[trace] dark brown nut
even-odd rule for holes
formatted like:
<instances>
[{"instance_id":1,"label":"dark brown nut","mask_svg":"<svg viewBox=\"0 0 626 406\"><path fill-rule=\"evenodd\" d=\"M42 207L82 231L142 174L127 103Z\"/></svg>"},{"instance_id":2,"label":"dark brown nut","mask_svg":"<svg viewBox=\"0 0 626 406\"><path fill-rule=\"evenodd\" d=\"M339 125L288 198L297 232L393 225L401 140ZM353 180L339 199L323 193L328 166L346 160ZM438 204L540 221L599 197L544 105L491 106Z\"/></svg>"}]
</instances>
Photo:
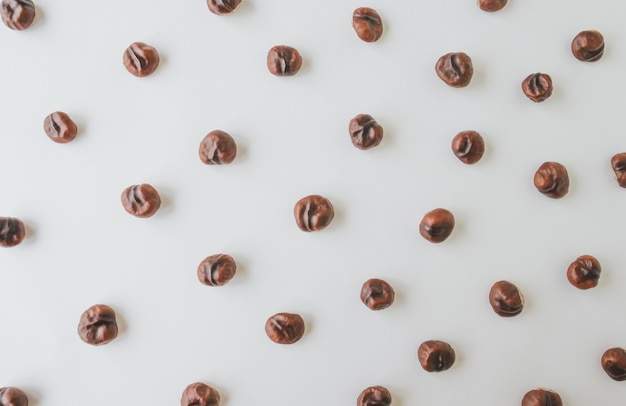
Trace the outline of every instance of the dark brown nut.
<instances>
[{"instance_id":1,"label":"dark brown nut","mask_svg":"<svg viewBox=\"0 0 626 406\"><path fill-rule=\"evenodd\" d=\"M334 217L334 209L330 201L324 197L319 195L309 195L299 200L295 205L294 210L294 214L297 225L302 231L310 232L322 230L328 226Z\"/></svg>"},{"instance_id":2,"label":"dark brown nut","mask_svg":"<svg viewBox=\"0 0 626 406\"><path fill-rule=\"evenodd\" d=\"M349 125L349 129L351 140L354 146L362 150L366 150L379 145L383 137L383 129L381 125L377 123L372 116L365 114L360 114L351 119Z\"/></svg>"},{"instance_id":3,"label":"dark brown nut","mask_svg":"<svg viewBox=\"0 0 626 406\"><path fill-rule=\"evenodd\" d=\"M219 406L221 398L218 390L201 382L197 382L187 386L183 392L181 399L181 406Z\"/></svg>"},{"instance_id":4,"label":"dark brown nut","mask_svg":"<svg viewBox=\"0 0 626 406\"><path fill-rule=\"evenodd\" d=\"M352 23L354 29L360 39L366 42L375 42L380 38L383 32L383 26L382 19L376 11L370 8L364 7L354 9Z\"/></svg>"},{"instance_id":5,"label":"dark brown nut","mask_svg":"<svg viewBox=\"0 0 626 406\"><path fill-rule=\"evenodd\" d=\"M232 163L236 156L237 152L237 145L233 138L226 132L219 130L214 130L207 134L201 142L199 149L199 157L202 162L208 165L215 165L228 164Z\"/></svg>"},{"instance_id":6,"label":"dark brown nut","mask_svg":"<svg viewBox=\"0 0 626 406\"><path fill-rule=\"evenodd\" d=\"M498 11L505 7L507 3L507 0L478 0L479 8L480 6L481 10L489 12L493 12Z\"/></svg>"},{"instance_id":7,"label":"dark brown nut","mask_svg":"<svg viewBox=\"0 0 626 406\"><path fill-rule=\"evenodd\" d=\"M626 153L618 153L611 158L611 166L614 173L614 176L620 187L626 188Z\"/></svg>"},{"instance_id":8,"label":"dark brown nut","mask_svg":"<svg viewBox=\"0 0 626 406\"><path fill-rule=\"evenodd\" d=\"M390 406L392 402L392 398L391 394L387 388L380 386L373 386L369 387L362 391L358 398L357 402L357 406Z\"/></svg>"},{"instance_id":9,"label":"dark brown nut","mask_svg":"<svg viewBox=\"0 0 626 406\"><path fill-rule=\"evenodd\" d=\"M0 16L4 24L11 29L16 30L23 30L28 28L34 20L36 12L34 4L32 0L2 0L0 4Z\"/></svg>"},{"instance_id":10,"label":"dark brown nut","mask_svg":"<svg viewBox=\"0 0 626 406\"><path fill-rule=\"evenodd\" d=\"M140 77L144 77L154 73L160 63L160 58L156 49L142 42L135 42L128 47L124 53L123 60L124 65L129 72L135 76Z\"/></svg>"},{"instance_id":11,"label":"dark brown nut","mask_svg":"<svg viewBox=\"0 0 626 406\"><path fill-rule=\"evenodd\" d=\"M595 287L597 286L601 272L601 266L599 262L595 257L588 255L584 255L579 257L569 265L567 272L567 278L572 285L583 290Z\"/></svg>"},{"instance_id":12,"label":"dark brown nut","mask_svg":"<svg viewBox=\"0 0 626 406\"><path fill-rule=\"evenodd\" d=\"M223 254L218 254L207 257L198 265L197 274L200 282L208 286L222 286L228 283L234 276L236 272L236 264L234 260L231 256Z\"/></svg>"},{"instance_id":13,"label":"dark brown nut","mask_svg":"<svg viewBox=\"0 0 626 406\"><path fill-rule=\"evenodd\" d=\"M304 334L305 328L304 321L300 315L289 313L278 313L267 319L265 326L265 332L270 339L276 343L281 344L291 344L300 340Z\"/></svg>"},{"instance_id":14,"label":"dark brown nut","mask_svg":"<svg viewBox=\"0 0 626 406\"><path fill-rule=\"evenodd\" d=\"M267 57L267 65L269 70L273 75L280 76L292 76L298 73L302 65L302 58L300 54L296 49L289 46L274 46L269 51Z\"/></svg>"},{"instance_id":15,"label":"dark brown nut","mask_svg":"<svg viewBox=\"0 0 626 406\"><path fill-rule=\"evenodd\" d=\"M534 184L538 191L551 198L558 199L562 198L568 193L569 187L569 178L567 170L562 164L555 162L544 162L537 170L534 176Z\"/></svg>"},{"instance_id":16,"label":"dark brown nut","mask_svg":"<svg viewBox=\"0 0 626 406\"><path fill-rule=\"evenodd\" d=\"M603 36L600 32L593 30L587 30L579 33L572 41L571 48L573 55L579 60L587 62L591 62L598 61L603 55L605 45Z\"/></svg>"},{"instance_id":17,"label":"dark brown nut","mask_svg":"<svg viewBox=\"0 0 626 406\"><path fill-rule=\"evenodd\" d=\"M617 348L612 348L605 351L602 357L601 363L602 367L609 377L616 381L626 381L626 352L623 348L615 347Z\"/></svg>"},{"instance_id":18,"label":"dark brown nut","mask_svg":"<svg viewBox=\"0 0 626 406\"><path fill-rule=\"evenodd\" d=\"M439 58L436 64L435 69L437 74L441 80L451 87L460 88L468 86L473 75L473 67L471 59L467 54L461 52L457 53L448 53Z\"/></svg>"},{"instance_id":19,"label":"dark brown nut","mask_svg":"<svg viewBox=\"0 0 626 406\"><path fill-rule=\"evenodd\" d=\"M235 11L239 6L242 0L207 0L207 6L211 12L217 15L226 15L231 13Z\"/></svg>"},{"instance_id":20,"label":"dark brown nut","mask_svg":"<svg viewBox=\"0 0 626 406\"><path fill-rule=\"evenodd\" d=\"M372 310L382 310L392 305L394 301L395 293L390 284L383 280L379 279L368 279L362 286L360 297L363 303Z\"/></svg>"},{"instance_id":21,"label":"dark brown nut","mask_svg":"<svg viewBox=\"0 0 626 406\"><path fill-rule=\"evenodd\" d=\"M156 213L160 207L161 201L160 197L155 188L148 184L142 184L130 186L123 191L121 197L122 204L124 208L128 213L137 217L144 218L150 217Z\"/></svg>"},{"instance_id":22,"label":"dark brown nut","mask_svg":"<svg viewBox=\"0 0 626 406\"><path fill-rule=\"evenodd\" d=\"M521 313L524 306L524 297L515 285L507 281L497 281L492 287L489 293L489 301L491 306L496 314L502 317L512 317Z\"/></svg>"},{"instance_id":23,"label":"dark brown nut","mask_svg":"<svg viewBox=\"0 0 626 406\"><path fill-rule=\"evenodd\" d=\"M453 152L459 160L466 164L473 164L479 161L483 156L485 149L484 138L476 131L469 130L458 133L453 139L451 146Z\"/></svg>"},{"instance_id":24,"label":"dark brown nut","mask_svg":"<svg viewBox=\"0 0 626 406\"><path fill-rule=\"evenodd\" d=\"M440 372L448 369L455 363L455 351L448 343L436 340L430 340L422 343L419 347L417 353L419 362L424 370L428 372Z\"/></svg>"},{"instance_id":25,"label":"dark brown nut","mask_svg":"<svg viewBox=\"0 0 626 406\"><path fill-rule=\"evenodd\" d=\"M28 406L28 400L27 396L21 389L14 387L4 387L0 389L0 406Z\"/></svg>"},{"instance_id":26,"label":"dark brown nut","mask_svg":"<svg viewBox=\"0 0 626 406\"><path fill-rule=\"evenodd\" d=\"M524 406L563 406L561 398L557 392L551 390L545 389L535 389L526 393L523 398L521 405Z\"/></svg>"},{"instance_id":27,"label":"dark brown nut","mask_svg":"<svg viewBox=\"0 0 626 406\"><path fill-rule=\"evenodd\" d=\"M448 238L454 229L455 223L455 218L451 212L442 208L437 208L425 214L419 225L419 231L422 237L431 242L436 243L442 242Z\"/></svg>"},{"instance_id":28,"label":"dark brown nut","mask_svg":"<svg viewBox=\"0 0 626 406\"><path fill-rule=\"evenodd\" d=\"M78 129L75 123L66 113L57 111L47 116L44 120L44 130L47 136L53 141L57 143L66 143L72 141L77 135Z\"/></svg>"},{"instance_id":29,"label":"dark brown nut","mask_svg":"<svg viewBox=\"0 0 626 406\"><path fill-rule=\"evenodd\" d=\"M116 320L116 316L114 310L109 306L101 304L97 304L86 310L81 316L78 328L79 337L86 343L93 345L101 345L109 343L117 337L118 333L118 328Z\"/></svg>"},{"instance_id":30,"label":"dark brown nut","mask_svg":"<svg viewBox=\"0 0 626 406\"><path fill-rule=\"evenodd\" d=\"M0 217L0 246L5 247L12 247L20 244L24 240L25 236L25 228L24 223L20 220L16 218L10 217Z\"/></svg>"},{"instance_id":31,"label":"dark brown nut","mask_svg":"<svg viewBox=\"0 0 626 406\"><path fill-rule=\"evenodd\" d=\"M551 78L548 74L540 73L535 73L528 76L523 80L521 85L524 95L534 102L543 102L551 96L553 90L553 86Z\"/></svg>"}]
</instances>

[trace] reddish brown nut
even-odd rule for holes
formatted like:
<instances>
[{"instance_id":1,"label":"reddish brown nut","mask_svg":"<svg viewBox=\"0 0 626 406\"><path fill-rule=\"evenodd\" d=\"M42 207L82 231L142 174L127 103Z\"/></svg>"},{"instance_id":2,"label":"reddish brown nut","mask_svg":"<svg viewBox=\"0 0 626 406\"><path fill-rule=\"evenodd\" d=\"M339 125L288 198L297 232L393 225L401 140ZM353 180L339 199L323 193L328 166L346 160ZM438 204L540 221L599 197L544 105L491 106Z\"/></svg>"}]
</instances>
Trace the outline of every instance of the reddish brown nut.
<instances>
[{"instance_id":1,"label":"reddish brown nut","mask_svg":"<svg viewBox=\"0 0 626 406\"><path fill-rule=\"evenodd\" d=\"M367 114L360 114L351 119L349 126L349 131L352 143L356 147L362 150L366 150L379 145L383 138L383 127L379 124L376 121L373 117Z\"/></svg>"},{"instance_id":2,"label":"reddish brown nut","mask_svg":"<svg viewBox=\"0 0 626 406\"><path fill-rule=\"evenodd\" d=\"M366 42L375 42L380 38L383 32L383 26L382 19L376 11L370 8L364 7L354 9L352 23L355 31L360 39Z\"/></svg>"},{"instance_id":3,"label":"reddish brown nut","mask_svg":"<svg viewBox=\"0 0 626 406\"><path fill-rule=\"evenodd\" d=\"M236 264L234 260L231 256L223 254L217 254L208 257L203 260L198 267L197 272L198 278L200 282L208 286L222 286L229 282L234 276L236 272Z\"/></svg>"},{"instance_id":4,"label":"reddish brown nut","mask_svg":"<svg viewBox=\"0 0 626 406\"><path fill-rule=\"evenodd\" d=\"M77 135L78 129L75 123L66 113L57 111L47 116L44 120L44 130L47 136L53 141L59 143L66 143L72 141Z\"/></svg>"},{"instance_id":5,"label":"reddish brown nut","mask_svg":"<svg viewBox=\"0 0 626 406\"><path fill-rule=\"evenodd\" d=\"M458 133L453 139L451 147L453 152L457 158L466 164L473 164L479 161L483 156L485 149L485 145L482 136L476 131L469 130Z\"/></svg>"},{"instance_id":6,"label":"reddish brown nut","mask_svg":"<svg viewBox=\"0 0 626 406\"><path fill-rule=\"evenodd\" d=\"M26 394L20 389L16 387L2 387L0 390L0 406L28 406L28 399Z\"/></svg>"},{"instance_id":7,"label":"reddish brown nut","mask_svg":"<svg viewBox=\"0 0 626 406\"><path fill-rule=\"evenodd\" d=\"M368 279L362 286L360 297L362 302L369 308L372 310L382 310L392 305L394 301L395 293L390 284L383 280L379 279Z\"/></svg>"},{"instance_id":8,"label":"reddish brown nut","mask_svg":"<svg viewBox=\"0 0 626 406\"><path fill-rule=\"evenodd\" d=\"M207 6L211 12L217 15L226 15L231 13L235 11L239 6L242 0L207 0Z\"/></svg>"},{"instance_id":9,"label":"reddish brown nut","mask_svg":"<svg viewBox=\"0 0 626 406\"><path fill-rule=\"evenodd\" d=\"M126 69L135 76L140 77L145 77L155 72L159 64L160 58L156 49L142 42L135 42L128 47L124 53L123 58L123 62Z\"/></svg>"},{"instance_id":10,"label":"reddish brown nut","mask_svg":"<svg viewBox=\"0 0 626 406\"><path fill-rule=\"evenodd\" d=\"M535 73L528 76L523 80L521 85L524 95L534 102L543 102L551 96L553 90L553 86L551 78L548 74L540 73Z\"/></svg>"},{"instance_id":11,"label":"reddish brown nut","mask_svg":"<svg viewBox=\"0 0 626 406\"><path fill-rule=\"evenodd\" d=\"M507 4L507 0L478 0L478 4L482 11L493 12L501 10Z\"/></svg>"},{"instance_id":12,"label":"reddish brown nut","mask_svg":"<svg viewBox=\"0 0 626 406\"><path fill-rule=\"evenodd\" d=\"M122 204L124 208L128 213L137 217L144 218L150 217L156 213L160 207L161 201L160 197L155 188L148 184L142 184L130 186L123 191L121 197Z\"/></svg>"},{"instance_id":13,"label":"reddish brown nut","mask_svg":"<svg viewBox=\"0 0 626 406\"><path fill-rule=\"evenodd\" d=\"M270 49L267 56L267 65L270 72L271 73L276 76L293 76L298 73L302 65L302 58L299 52L293 47L281 45L282 46L275 46Z\"/></svg>"},{"instance_id":14,"label":"reddish brown nut","mask_svg":"<svg viewBox=\"0 0 626 406\"><path fill-rule=\"evenodd\" d=\"M387 388L380 386L373 386L367 388L362 391L357 400L357 406L390 406L392 402L392 398L391 394Z\"/></svg>"},{"instance_id":15,"label":"reddish brown nut","mask_svg":"<svg viewBox=\"0 0 626 406\"><path fill-rule=\"evenodd\" d=\"M319 195L310 195L301 199L295 204L294 211L294 216L298 227L303 231L309 232L322 230L330 224L334 217L334 209L330 201L324 197Z\"/></svg>"},{"instance_id":16,"label":"reddish brown nut","mask_svg":"<svg viewBox=\"0 0 626 406\"><path fill-rule=\"evenodd\" d=\"M422 237L431 242L438 243L445 241L450 235L454 229L455 219L451 212L442 208L437 208L425 214L419 225L419 231Z\"/></svg>"},{"instance_id":17,"label":"reddish brown nut","mask_svg":"<svg viewBox=\"0 0 626 406\"><path fill-rule=\"evenodd\" d=\"M265 331L268 337L274 342L280 344L291 344L297 342L303 337L305 330L305 326L304 321L299 314L285 313L278 313L267 319L265 326Z\"/></svg>"},{"instance_id":18,"label":"reddish brown nut","mask_svg":"<svg viewBox=\"0 0 626 406\"><path fill-rule=\"evenodd\" d=\"M601 272L601 266L599 262L595 257L588 255L584 255L579 257L569 265L567 272L567 278L572 285L583 290L595 287L597 286Z\"/></svg>"},{"instance_id":19,"label":"reddish brown nut","mask_svg":"<svg viewBox=\"0 0 626 406\"><path fill-rule=\"evenodd\" d=\"M435 68L436 72L440 79L450 86L457 88L465 87L469 85L473 75L473 67L471 59L467 54L460 52L456 53L449 53L440 57L436 64Z\"/></svg>"},{"instance_id":20,"label":"reddish brown nut","mask_svg":"<svg viewBox=\"0 0 626 406\"><path fill-rule=\"evenodd\" d=\"M611 158L611 165L614 175L614 176L620 187L626 188L626 153L618 153Z\"/></svg>"},{"instance_id":21,"label":"reddish brown nut","mask_svg":"<svg viewBox=\"0 0 626 406\"><path fill-rule=\"evenodd\" d=\"M207 134L201 142L199 149L199 157L202 162L208 165L215 165L228 164L232 163L236 156L237 152L237 145L233 138L226 132L219 130L214 130Z\"/></svg>"},{"instance_id":22,"label":"reddish brown nut","mask_svg":"<svg viewBox=\"0 0 626 406\"><path fill-rule=\"evenodd\" d=\"M555 199L559 199L565 196L569 190L569 178L567 170L562 164L555 162L545 162L536 170L534 177L534 184L538 191L548 197Z\"/></svg>"},{"instance_id":23,"label":"reddish brown nut","mask_svg":"<svg viewBox=\"0 0 626 406\"><path fill-rule=\"evenodd\" d=\"M34 20L36 12L34 4L32 0L2 0L0 3L0 16L4 24L11 29L16 30L23 30L28 28Z\"/></svg>"},{"instance_id":24,"label":"reddish brown nut","mask_svg":"<svg viewBox=\"0 0 626 406\"><path fill-rule=\"evenodd\" d=\"M578 33L572 42L571 49L573 54L579 61L591 62L598 61L603 55L605 45L603 36L600 32L593 30L588 30Z\"/></svg>"},{"instance_id":25,"label":"reddish brown nut","mask_svg":"<svg viewBox=\"0 0 626 406\"><path fill-rule=\"evenodd\" d=\"M187 386L183 392L181 399L181 406L219 406L221 398L218 390L201 382L197 382Z\"/></svg>"},{"instance_id":26,"label":"reddish brown nut","mask_svg":"<svg viewBox=\"0 0 626 406\"><path fill-rule=\"evenodd\" d=\"M626 381L626 352L623 348L615 347L617 348L612 348L605 351L602 357L601 362L602 367L609 377L616 381Z\"/></svg>"},{"instance_id":27,"label":"reddish brown nut","mask_svg":"<svg viewBox=\"0 0 626 406\"><path fill-rule=\"evenodd\" d=\"M118 333L118 328L116 320L116 316L114 310L109 306L101 304L97 304L86 310L81 316L78 328L79 337L85 342L92 345L101 345L109 343L117 337Z\"/></svg>"},{"instance_id":28,"label":"reddish brown nut","mask_svg":"<svg viewBox=\"0 0 626 406\"><path fill-rule=\"evenodd\" d=\"M419 347L417 353L419 362L424 370L428 372L440 372L448 369L455 363L455 352L449 344L443 341L434 340L430 340L422 343Z\"/></svg>"},{"instance_id":29,"label":"reddish brown nut","mask_svg":"<svg viewBox=\"0 0 626 406\"><path fill-rule=\"evenodd\" d=\"M547 389L535 389L526 393L523 398L521 405L524 406L563 406L561 398L557 392Z\"/></svg>"},{"instance_id":30,"label":"reddish brown nut","mask_svg":"<svg viewBox=\"0 0 626 406\"><path fill-rule=\"evenodd\" d=\"M18 245L24 240L25 236L25 227L23 222L19 219L11 217L0 217L0 246L8 248Z\"/></svg>"},{"instance_id":31,"label":"reddish brown nut","mask_svg":"<svg viewBox=\"0 0 626 406\"><path fill-rule=\"evenodd\" d=\"M491 287L489 294L489 301L491 306L496 314L502 317L512 317L521 313L524 306L524 300L523 296L517 287L513 284L507 281L498 281Z\"/></svg>"}]
</instances>

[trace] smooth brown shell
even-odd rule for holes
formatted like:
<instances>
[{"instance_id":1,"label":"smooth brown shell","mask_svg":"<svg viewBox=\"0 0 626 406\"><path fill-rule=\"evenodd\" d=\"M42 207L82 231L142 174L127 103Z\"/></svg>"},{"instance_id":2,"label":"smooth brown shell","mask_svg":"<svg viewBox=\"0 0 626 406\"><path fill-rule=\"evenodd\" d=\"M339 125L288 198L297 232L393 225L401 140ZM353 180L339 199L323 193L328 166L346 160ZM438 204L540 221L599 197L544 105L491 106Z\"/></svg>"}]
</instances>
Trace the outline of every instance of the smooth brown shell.
<instances>
[{"instance_id":1,"label":"smooth brown shell","mask_svg":"<svg viewBox=\"0 0 626 406\"><path fill-rule=\"evenodd\" d=\"M118 334L118 328L115 311L109 306L101 304L97 304L86 310L81 316L78 328L79 337L86 343L97 346L107 344L116 338Z\"/></svg>"},{"instance_id":2,"label":"smooth brown shell","mask_svg":"<svg viewBox=\"0 0 626 406\"><path fill-rule=\"evenodd\" d=\"M303 337L305 330L305 326L304 321L299 314L287 313L278 313L267 319L265 326L265 331L268 337L274 342L280 344L292 344L298 341Z\"/></svg>"},{"instance_id":3,"label":"smooth brown shell","mask_svg":"<svg viewBox=\"0 0 626 406\"><path fill-rule=\"evenodd\" d=\"M330 224L334 217L334 209L330 201L325 197L318 195L309 195L299 200L294 207L294 215L297 225L301 230L306 232L319 231L325 228Z\"/></svg>"}]
</instances>

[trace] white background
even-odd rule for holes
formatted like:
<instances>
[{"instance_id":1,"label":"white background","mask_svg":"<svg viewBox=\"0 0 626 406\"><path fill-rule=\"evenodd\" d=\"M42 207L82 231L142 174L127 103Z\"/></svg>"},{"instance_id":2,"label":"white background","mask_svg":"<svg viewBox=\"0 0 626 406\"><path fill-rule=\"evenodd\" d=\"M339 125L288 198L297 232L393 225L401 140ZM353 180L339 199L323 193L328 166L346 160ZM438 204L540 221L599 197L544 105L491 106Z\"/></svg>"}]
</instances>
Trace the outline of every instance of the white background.
<instances>
[{"instance_id":1,"label":"white background","mask_svg":"<svg viewBox=\"0 0 626 406\"><path fill-rule=\"evenodd\" d=\"M245 0L235 14L219 17L209 12L204 0L152 1L39 0L35 24L22 33L0 26L2 92L0 98L0 216L20 217L27 226L27 238L20 246L0 250L0 386L21 386L35 406L136 404L176 406L186 385L200 380L219 389L225 405L352 405L363 388L380 384L392 391L394 405L516 405L527 391L542 386L558 391L567 406L616 405L626 399L626 383L612 381L599 366L602 353L610 347L626 347L626 259L623 248L626 194L613 179L609 162L613 154L626 151L624 107L626 54L625 1L513 0L499 13L482 12L473 0L417 1ZM75 331L82 311L99 302L115 308L122 328L116 341L95 348L82 342ZM300 232L293 218L293 204L307 194L322 194L333 202L337 214L329 228L317 233ZM233 165L208 167L197 158L203 135L216 128L231 133L240 149ZM160 211L150 219L133 218L121 208L121 190L137 183L152 183L164 199ZM469 54L476 72L468 88L452 89L439 80L433 69L439 56L456 50ZM534 172L543 161L560 161L569 171L572 186L567 197L556 201L537 193L532 182ZM276 345L265 336L264 322L272 313L300 312L308 329L302 340L292 346ZM527 305L518 317L504 320L491 311L487 296L492 283L505 278L524 292ZM206 256L224 252L236 258L239 272L228 285L217 288L199 284L195 268ZM443 339L455 348L458 362L446 372L431 375L420 368L415 351L422 340ZM152 77L136 78L123 69L122 53L134 41L143 41L158 49L162 62ZM458 223L450 239L433 245L418 235L420 217L438 206L452 210ZM364 152L351 145L347 122L359 113L371 114L386 130L383 143ZM565 273L570 262L583 253L596 256L603 266L599 287L583 292L568 284ZM280 43L298 48L305 62L297 77L272 77L264 64L268 49ZM487 144L484 158L474 166L463 165L449 150L453 135L468 128L481 132ZM362 282L373 277L386 279L397 290L394 306L379 312L369 311L358 298ZM606 39L605 56L597 63L581 63L570 54L571 39L583 29L598 29ZM361 6L375 7L384 21L385 33L377 43L361 42L351 27L352 10ZM79 136L70 144L55 144L43 133L43 117L56 110L66 111L79 125ZM521 79L536 71L552 75L554 96L539 105L522 96Z\"/></svg>"}]
</instances>

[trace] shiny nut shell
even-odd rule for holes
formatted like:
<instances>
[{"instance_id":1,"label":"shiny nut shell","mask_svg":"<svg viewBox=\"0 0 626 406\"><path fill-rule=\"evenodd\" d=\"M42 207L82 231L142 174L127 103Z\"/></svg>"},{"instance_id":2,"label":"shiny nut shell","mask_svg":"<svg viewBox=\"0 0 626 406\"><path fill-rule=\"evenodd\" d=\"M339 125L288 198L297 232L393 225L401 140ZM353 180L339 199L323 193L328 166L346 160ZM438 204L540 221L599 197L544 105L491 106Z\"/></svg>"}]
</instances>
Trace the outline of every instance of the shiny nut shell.
<instances>
[{"instance_id":1,"label":"shiny nut shell","mask_svg":"<svg viewBox=\"0 0 626 406\"><path fill-rule=\"evenodd\" d=\"M362 391L357 400L357 406L390 406L392 402L392 398L391 394L388 389L382 386L374 386L366 388Z\"/></svg>"},{"instance_id":2,"label":"shiny nut shell","mask_svg":"<svg viewBox=\"0 0 626 406\"><path fill-rule=\"evenodd\" d=\"M535 389L526 393L523 398L521 405L524 406L563 406L563 404L560 395L556 392L551 390L545 389Z\"/></svg>"},{"instance_id":3,"label":"shiny nut shell","mask_svg":"<svg viewBox=\"0 0 626 406\"><path fill-rule=\"evenodd\" d=\"M352 24L355 31L360 39L366 42L375 42L382 36L383 30L383 24L380 15L373 9L366 7L356 8L353 13Z\"/></svg>"},{"instance_id":4,"label":"shiny nut shell","mask_svg":"<svg viewBox=\"0 0 626 406\"><path fill-rule=\"evenodd\" d=\"M232 13L240 6L241 0L207 0L207 6L211 12L217 15L226 15Z\"/></svg>"},{"instance_id":5,"label":"shiny nut shell","mask_svg":"<svg viewBox=\"0 0 626 406\"><path fill-rule=\"evenodd\" d=\"M389 283L380 279L368 279L362 286L360 297L362 302L371 310L382 310L392 305L395 297L395 292Z\"/></svg>"},{"instance_id":6,"label":"shiny nut shell","mask_svg":"<svg viewBox=\"0 0 626 406\"><path fill-rule=\"evenodd\" d=\"M456 157L462 162L466 164L476 164L482 157L485 150L485 145L484 140L478 132L471 130L458 133L452 140L451 148Z\"/></svg>"},{"instance_id":7,"label":"shiny nut shell","mask_svg":"<svg viewBox=\"0 0 626 406\"><path fill-rule=\"evenodd\" d=\"M269 72L276 76L293 76L298 73L302 66L302 58L299 52L294 48L289 46L279 45L280 46L275 46L270 49L267 56L267 65Z\"/></svg>"},{"instance_id":8,"label":"shiny nut shell","mask_svg":"<svg viewBox=\"0 0 626 406\"><path fill-rule=\"evenodd\" d=\"M440 79L448 85L452 87L459 88L465 87L470 84L473 74L473 66L471 58L467 54L460 52L446 54L440 57L436 63L435 70Z\"/></svg>"},{"instance_id":9,"label":"shiny nut shell","mask_svg":"<svg viewBox=\"0 0 626 406\"><path fill-rule=\"evenodd\" d=\"M420 235L427 240L433 243L439 243L445 241L451 234L455 225L455 218L451 212L442 208L437 208L425 214L420 223L419 228Z\"/></svg>"},{"instance_id":10,"label":"shiny nut shell","mask_svg":"<svg viewBox=\"0 0 626 406\"><path fill-rule=\"evenodd\" d=\"M131 185L123 191L121 197L121 201L124 208L129 214L142 218L147 218L152 216L159 210L161 203L161 199L156 189L149 184Z\"/></svg>"},{"instance_id":11,"label":"shiny nut shell","mask_svg":"<svg viewBox=\"0 0 626 406\"><path fill-rule=\"evenodd\" d=\"M371 115L365 114L360 114L351 119L349 126L349 131L352 143L356 147L362 150L366 150L379 145L383 138L383 127L379 124L376 121Z\"/></svg>"},{"instance_id":12,"label":"shiny nut shell","mask_svg":"<svg viewBox=\"0 0 626 406\"><path fill-rule=\"evenodd\" d=\"M619 153L614 155L611 159L611 167L613 171L614 177L620 187L626 188L626 153Z\"/></svg>"},{"instance_id":13,"label":"shiny nut shell","mask_svg":"<svg viewBox=\"0 0 626 406\"><path fill-rule=\"evenodd\" d=\"M601 273L601 266L599 262L595 257L588 255L584 255L579 257L569 265L567 272L568 281L574 286L580 289L586 290L597 286Z\"/></svg>"},{"instance_id":14,"label":"shiny nut shell","mask_svg":"<svg viewBox=\"0 0 626 406\"><path fill-rule=\"evenodd\" d=\"M552 79L548 74L540 73L535 73L526 77L522 82L521 87L524 94L527 97L531 100L538 103L546 100L552 95L553 89Z\"/></svg>"},{"instance_id":15,"label":"shiny nut shell","mask_svg":"<svg viewBox=\"0 0 626 406\"><path fill-rule=\"evenodd\" d=\"M309 195L299 200L294 207L294 215L297 225L301 230L306 232L319 231L325 228L330 224L334 217L334 209L330 201L324 197L319 195Z\"/></svg>"},{"instance_id":16,"label":"shiny nut shell","mask_svg":"<svg viewBox=\"0 0 626 406\"><path fill-rule=\"evenodd\" d=\"M534 177L534 185L539 192L548 197L555 199L563 198L569 192L569 176L565 166L557 162L545 162L536 170Z\"/></svg>"},{"instance_id":17,"label":"shiny nut shell","mask_svg":"<svg viewBox=\"0 0 626 406\"><path fill-rule=\"evenodd\" d=\"M180 402L181 406L219 406L221 397L217 389L214 388L201 382L197 382L187 386L183 392Z\"/></svg>"},{"instance_id":18,"label":"shiny nut shell","mask_svg":"<svg viewBox=\"0 0 626 406\"><path fill-rule=\"evenodd\" d=\"M221 130L214 130L207 134L200 143L199 150L199 157L202 162L208 165L216 165L229 164L233 162L237 154L237 146L235 141L231 135Z\"/></svg>"},{"instance_id":19,"label":"shiny nut shell","mask_svg":"<svg viewBox=\"0 0 626 406\"><path fill-rule=\"evenodd\" d=\"M428 372L441 372L447 370L454 364L456 356L453 348L447 342L436 340L430 340L422 343L419 347L417 353L419 362L423 369Z\"/></svg>"},{"instance_id":20,"label":"shiny nut shell","mask_svg":"<svg viewBox=\"0 0 626 406\"><path fill-rule=\"evenodd\" d=\"M31 26L34 20L36 13L36 9L32 0L2 0L0 3L0 16L4 24L12 30L24 30Z\"/></svg>"},{"instance_id":21,"label":"shiny nut shell","mask_svg":"<svg viewBox=\"0 0 626 406\"><path fill-rule=\"evenodd\" d=\"M616 348L611 348L605 351L603 355L601 360L601 364L603 369L607 374L610 378L616 381L626 381L626 352L623 348L615 347Z\"/></svg>"},{"instance_id":22,"label":"shiny nut shell","mask_svg":"<svg viewBox=\"0 0 626 406\"><path fill-rule=\"evenodd\" d=\"M605 45L603 36L600 32L593 30L586 30L588 31L583 31L576 35L572 42L571 47L572 54L580 61L589 62L594 62L599 60L603 56Z\"/></svg>"},{"instance_id":23,"label":"shiny nut shell","mask_svg":"<svg viewBox=\"0 0 626 406\"><path fill-rule=\"evenodd\" d=\"M489 301L492 308L496 314L502 317L512 317L521 313L524 306L524 298L519 289L513 283L506 281L498 281L492 285L489 294Z\"/></svg>"},{"instance_id":24,"label":"shiny nut shell","mask_svg":"<svg viewBox=\"0 0 626 406\"><path fill-rule=\"evenodd\" d=\"M142 42L135 42L126 49L123 56L123 63L126 69L132 74L137 77L145 77L155 72L160 62L159 54L155 48Z\"/></svg>"},{"instance_id":25,"label":"shiny nut shell","mask_svg":"<svg viewBox=\"0 0 626 406\"><path fill-rule=\"evenodd\" d=\"M28 406L29 402L26 393L20 389L16 387L2 387L0 390L0 406Z\"/></svg>"},{"instance_id":26,"label":"shiny nut shell","mask_svg":"<svg viewBox=\"0 0 626 406\"><path fill-rule=\"evenodd\" d=\"M493 12L498 11L505 7L507 3L507 0L478 0L478 4L481 10L489 12Z\"/></svg>"},{"instance_id":27,"label":"shiny nut shell","mask_svg":"<svg viewBox=\"0 0 626 406\"><path fill-rule=\"evenodd\" d=\"M299 314L287 313L278 313L267 319L265 326L265 332L270 339L276 343L281 344L292 344L298 341L303 337L305 330L305 326L304 321Z\"/></svg>"}]
</instances>

